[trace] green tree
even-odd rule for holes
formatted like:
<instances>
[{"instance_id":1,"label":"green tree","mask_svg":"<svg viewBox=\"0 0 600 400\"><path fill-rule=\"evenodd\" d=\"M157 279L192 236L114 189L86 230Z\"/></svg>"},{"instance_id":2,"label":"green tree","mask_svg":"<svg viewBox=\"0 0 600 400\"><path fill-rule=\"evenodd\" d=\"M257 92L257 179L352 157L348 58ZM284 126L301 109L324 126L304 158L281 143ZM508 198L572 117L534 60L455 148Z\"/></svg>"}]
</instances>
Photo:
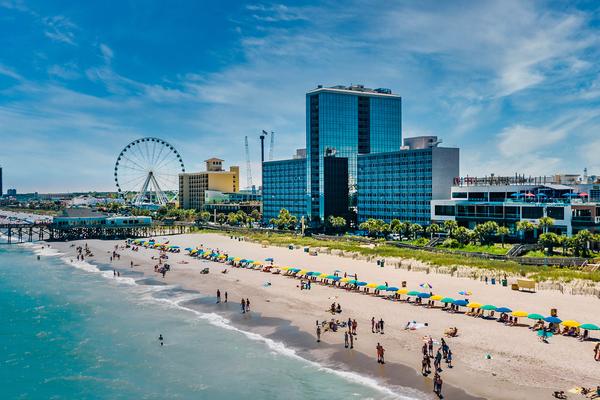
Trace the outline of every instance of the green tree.
<instances>
[{"instance_id":1,"label":"green tree","mask_svg":"<svg viewBox=\"0 0 600 400\"><path fill-rule=\"evenodd\" d=\"M549 228L551 228L554 224L554 219L550 217L544 216L539 219L539 227L542 228L544 233L548 233Z\"/></svg>"},{"instance_id":2,"label":"green tree","mask_svg":"<svg viewBox=\"0 0 600 400\"><path fill-rule=\"evenodd\" d=\"M224 213L218 213L216 217L218 223L222 225L227 219L227 218Z\"/></svg>"},{"instance_id":3,"label":"green tree","mask_svg":"<svg viewBox=\"0 0 600 400\"><path fill-rule=\"evenodd\" d=\"M555 233L551 232L549 233L545 233L541 234L537 242L545 248L543 249L547 249L547 254L551 256L554 252L554 247L561 245L561 237Z\"/></svg>"},{"instance_id":4,"label":"green tree","mask_svg":"<svg viewBox=\"0 0 600 400\"><path fill-rule=\"evenodd\" d=\"M294 230L298 222L297 217L290 214L287 209L284 208L279 211L278 218L272 219L273 223L277 228L282 230L287 229Z\"/></svg>"},{"instance_id":5,"label":"green tree","mask_svg":"<svg viewBox=\"0 0 600 400\"><path fill-rule=\"evenodd\" d=\"M423 231L423 227L420 225L415 223L410 225L410 231L414 241Z\"/></svg>"},{"instance_id":6,"label":"green tree","mask_svg":"<svg viewBox=\"0 0 600 400\"><path fill-rule=\"evenodd\" d=\"M384 221L371 218L367 220L359 225L359 229L367 231L369 236L374 237L381 235L385 224ZM389 224L387 228L389 230Z\"/></svg>"},{"instance_id":7,"label":"green tree","mask_svg":"<svg viewBox=\"0 0 600 400\"><path fill-rule=\"evenodd\" d=\"M341 217L329 216L327 220L328 224L334 231L338 231L338 232L342 230L346 227L346 222L345 218Z\"/></svg>"},{"instance_id":8,"label":"green tree","mask_svg":"<svg viewBox=\"0 0 600 400\"><path fill-rule=\"evenodd\" d=\"M459 242L461 246L464 246L470 243L473 237L474 233L470 230L465 227L461 226L457 227L454 231L454 235L453 239L455 239Z\"/></svg>"},{"instance_id":9,"label":"green tree","mask_svg":"<svg viewBox=\"0 0 600 400\"><path fill-rule=\"evenodd\" d=\"M501 240L502 246L504 249L505 239L506 237L510 232L508 228L504 226L499 226L497 230L496 231L496 235L499 236L500 236Z\"/></svg>"},{"instance_id":10,"label":"green tree","mask_svg":"<svg viewBox=\"0 0 600 400\"><path fill-rule=\"evenodd\" d=\"M259 211L260 210L255 209L251 212L250 216L256 221L260 221L261 219L261 215Z\"/></svg>"},{"instance_id":11,"label":"green tree","mask_svg":"<svg viewBox=\"0 0 600 400\"><path fill-rule=\"evenodd\" d=\"M494 221L486 221L486 222L476 225L474 229L475 236L478 241L482 244L486 244L490 243L492 238L496 233L497 229L499 228L498 224Z\"/></svg>"},{"instance_id":12,"label":"green tree","mask_svg":"<svg viewBox=\"0 0 600 400\"><path fill-rule=\"evenodd\" d=\"M199 213L199 218L202 222L206 222L210 220L211 214L207 211L203 211Z\"/></svg>"},{"instance_id":13,"label":"green tree","mask_svg":"<svg viewBox=\"0 0 600 400\"><path fill-rule=\"evenodd\" d=\"M588 257L590 256L590 243L594 237L588 230L580 230L573 238L573 248L575 256Z\"/></svg>"},{"instance_id":14,"label":"green tree","mask_svg":"<svg viewBox=\"0 0 600 400\"><path fill-rule=\"evenodd\" d=\"M450 238L455 238L455 232L458 227L458 225L456 221L452 220L445 220L443 224L443 228L444 230Z\"/></svg>"},{"instance_id":15,"label":"green tree","mask_svg":"<svg viewBox=\"0 0 600 400\"><path fill-rule=\"evenodd\" d=\"M394 233L400 233L402 225L401 225L402 223L397 219L392 219L390 223L390 230Z\"/></svg>"},{"instance_id":16,"label":"green tree","mask_svg":"<svg viewBox=\"0 0 600 400\"><path fill-rule=\"evenodd\" d=\"M431 234L430 235L430 239L433 239L433 236L439 233L441 229L439 225L435 223L431 223L426 229L427 233Z\"/></svg>"}]
</instances>

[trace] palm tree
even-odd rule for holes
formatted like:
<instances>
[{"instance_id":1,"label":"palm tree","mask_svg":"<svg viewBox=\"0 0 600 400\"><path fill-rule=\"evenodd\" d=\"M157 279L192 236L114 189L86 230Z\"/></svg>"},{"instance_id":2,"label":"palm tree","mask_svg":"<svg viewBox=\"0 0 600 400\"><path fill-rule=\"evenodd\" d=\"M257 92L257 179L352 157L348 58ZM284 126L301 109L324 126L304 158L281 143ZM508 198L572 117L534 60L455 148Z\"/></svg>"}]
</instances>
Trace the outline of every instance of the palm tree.
<instances>
[{"instance_id":1,"label":"palm tree","mask_svg":"<svg viewBox=\"0 0 600 400\"><path fill-rule=\"evenodd\" d=\"M549 228L551 228L554 224L554 219L550 217L544 216L545 217L541 217L539 220L538 226L543 229L543 233L548 233Z\"/></svg>"},{"instance_id":2,"label":"palm tree","mask_svg":"<svg viewBox=\"0 0 600 400\"><path fill-rule=\"evenodd\" d=\"M430 235L430 239L433 239L433 236L440 232L441 229L439 225L435 223L432 223L427 227L427 231Z\"/></svg>"},{"instance_id":3,"label":"palm tree","mask_svg":"<svg viewBox=\"0 0 600 400\"><path fill-rule=\"evenodd\" d=\"M504 249L505 239L505 238L510 232L508 228L503 226L497 227L496 234L501 237L502 246Z\"/></svg>"},{"instance_id":4,"label":"palm tree","mask_svg":"<svg viewBox=\"0 0 600 400\"><path fill-rule=\"evenodd\" d=\"M458 227L458 225L456 221L452 220L447 220L443 222L443 227L446 232L450 238L454 238L455 232Z\"/></svg>"}]
</instances>

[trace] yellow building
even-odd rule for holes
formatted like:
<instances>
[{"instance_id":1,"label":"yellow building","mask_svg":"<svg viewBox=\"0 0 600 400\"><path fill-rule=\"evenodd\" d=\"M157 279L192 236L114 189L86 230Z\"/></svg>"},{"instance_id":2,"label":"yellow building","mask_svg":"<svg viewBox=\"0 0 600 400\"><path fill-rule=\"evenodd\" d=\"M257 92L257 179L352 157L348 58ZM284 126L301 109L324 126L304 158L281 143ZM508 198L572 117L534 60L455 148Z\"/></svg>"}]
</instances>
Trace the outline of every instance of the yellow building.
<instances>
[{"instance_id":1,"label":"yellow building","mask_svg":"<svg viewBox=\"0 0 600 400\"><path fill-rule=\"evenodd\" d=\"M216 158L206 159L206 171L200 172L179 174L179 207L185 209L194 209L199 210L203 208L205 201L205 190L212 190L226 192L239 192L239 166L231 166L227 172L222 168L223 160Z\"/></svg>"}]
</instances>

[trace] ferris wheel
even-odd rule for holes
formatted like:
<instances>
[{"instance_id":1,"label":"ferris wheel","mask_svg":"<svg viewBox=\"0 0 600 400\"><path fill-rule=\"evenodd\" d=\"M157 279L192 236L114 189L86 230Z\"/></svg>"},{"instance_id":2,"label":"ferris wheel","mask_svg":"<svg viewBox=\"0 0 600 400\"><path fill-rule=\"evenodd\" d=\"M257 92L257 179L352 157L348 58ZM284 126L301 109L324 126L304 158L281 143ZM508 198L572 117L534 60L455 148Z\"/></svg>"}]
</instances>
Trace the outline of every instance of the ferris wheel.
<instances>
[{"instance_id":1,"label":"ferris wheel","mask_svg":"<svg viewBox=\"0 0 600 400\"><path fill-rule=\"evenodd\" d=\"M177 150L170 143L158 138L149 137L135 140L128 144L120 153L117 159L114 170L114 178L119 195L137 206L145 204L165 205L176 198L179 185L179 174L185 172L183 161Z\"/></svg>"}]
</instances>

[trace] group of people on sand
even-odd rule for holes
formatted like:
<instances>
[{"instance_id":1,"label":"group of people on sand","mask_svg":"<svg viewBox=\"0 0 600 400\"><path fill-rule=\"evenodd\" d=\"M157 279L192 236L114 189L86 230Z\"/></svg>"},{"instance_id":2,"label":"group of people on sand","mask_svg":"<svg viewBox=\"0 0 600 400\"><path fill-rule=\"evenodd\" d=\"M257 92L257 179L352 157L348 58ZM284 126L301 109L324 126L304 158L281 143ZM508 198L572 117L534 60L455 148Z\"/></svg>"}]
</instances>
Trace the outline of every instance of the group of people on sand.
<instances>
[{"instance_id":1,"label":"group of people on sand","mask_svg":"<svg viewBox=\"0 0 600 400\"><path fill-rule=\"evenodd\" d=\"M446 363L448 368L452 368L452 359L453 357L452 352L444 338L441 339L441 343L437 350L434 353L434 343L433 339L430 335L424 342L422 349L422 362L421 371L424 376L428 376L432 372L431 365L431 361L433 358L434 375L433 379L434 391L439 397L442 397L442 386L443 382L440 373L443 371L441 367L443 359Z\"/></svg>"},{"instance_id":2,"label":"group of people on sand","mask_svg":"<svg viewBox=\"0 0 600 400\"><path fill-rule=\"evenodd\" d=\"M338 303L337 302L337 306L335 302L331 304L330 309L329 311L333 314L340 314L342 313L342 309L340 304Z\"/></svg>"},{"instance_id":3,"label":"group of people on sand","mask_svg":"<svg viewBox=\"0 0 600 400\"><path fill-rule=\"evenodd\" d=\"M217 289L216 296L217 300L216 302L217 304L221 303L221 293L220 289ZM225 291L224 296L224 303L227 303L228 301L228 293L229 292Z\"/></svg>"},{"instance_id":4,"label":"group of people on sand","mask_svg":"<svg viewBox=\"0 0 600 400\"><path fill-rule=\"evenodd\" d=\"M93 255L86 242L83 247L79 246L76 248L77 258L78 261L84 261L86 256L87 257L91 257L95 256Z\"/></svg>"},{"instance_id":5,"label":"group of people on sand","mask_svg":"<svg viewBox=\"0 0 600 400\"><path fill-rule=\"evenodd\" d=\"M243 314L251 312L250 311L250 302L248 298L244 299L243 297L241 300L241 309Z\"/></svg>"},{"instance_id":6,"label":"group of people on sand","mask_svg":"<svg viewBox=\"0 0 600 400\"><path fill-rule=\"evenodd\" d=\"M384 333L384 321L381 317L379 320L375 320L375 317L372 317L371 321L372 333L379 333L383 335Z\"/></svg>"}]
</instances>

